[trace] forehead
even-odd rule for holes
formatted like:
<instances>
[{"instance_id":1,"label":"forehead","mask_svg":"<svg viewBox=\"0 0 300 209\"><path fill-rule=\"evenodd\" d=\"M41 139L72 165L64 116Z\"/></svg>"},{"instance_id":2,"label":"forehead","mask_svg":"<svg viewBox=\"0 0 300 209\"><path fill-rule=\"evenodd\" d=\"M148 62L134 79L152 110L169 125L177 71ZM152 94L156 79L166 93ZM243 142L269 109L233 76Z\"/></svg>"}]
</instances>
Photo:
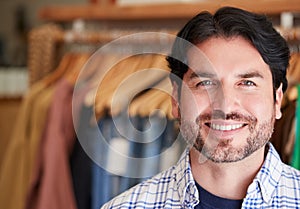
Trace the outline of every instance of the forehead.
<instances>
[{"instance_id":1,"label":"forehead","mask_svg":"<svg viewBox=\"0 0 300 209\"><path fill-rule=\"evenodd\" d=\"M204 72L212 74L217 74L219 77L223 74L228 75L226 74L238 73L238 71L246 71L253 70L262 71L262 73L271 74L269 66L265 63L257 49L247 40L242 37L238 36L229 38L215 37L209 39L189 49L187 56L189 71L193 71L196 73L200 71L202 73Z\"/></svg>"}]
</instances>

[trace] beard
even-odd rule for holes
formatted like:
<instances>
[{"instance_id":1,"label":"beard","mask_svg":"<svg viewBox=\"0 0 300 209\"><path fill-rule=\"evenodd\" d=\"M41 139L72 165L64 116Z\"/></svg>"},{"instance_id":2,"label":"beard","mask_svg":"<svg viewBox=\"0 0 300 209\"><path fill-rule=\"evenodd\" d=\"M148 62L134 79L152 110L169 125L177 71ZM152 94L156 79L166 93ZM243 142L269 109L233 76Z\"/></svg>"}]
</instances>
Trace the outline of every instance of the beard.
<instances>
[{"instance_id":1,"label":"beard","mask_svg":"<svg viewBox=\"0 0 300 209\"><path fill-rule=\"evenodd\" d=\"M275 112L273 112L269 119L263 122L258 123L256 118L253 116L236 113L226 114L221 111L215 111L211 114L203 114L198 116L195 122L180 119L181 124L180 131L181 129L181 134L189 146L193 147L202 154L205 158L217 163L225 163L236 162L241 160L249 156L256 151L264 146L269 140L273 132L275 120ZM233 139L227 138L222 138L222 136L216 136L212 134L208 133L206 137L204 135L202 126L211 119L222 119L246 122L250 134L246 137L246 141L243 145L238 147L234 147L232 143Z\"/></svg>"}]
</instances>

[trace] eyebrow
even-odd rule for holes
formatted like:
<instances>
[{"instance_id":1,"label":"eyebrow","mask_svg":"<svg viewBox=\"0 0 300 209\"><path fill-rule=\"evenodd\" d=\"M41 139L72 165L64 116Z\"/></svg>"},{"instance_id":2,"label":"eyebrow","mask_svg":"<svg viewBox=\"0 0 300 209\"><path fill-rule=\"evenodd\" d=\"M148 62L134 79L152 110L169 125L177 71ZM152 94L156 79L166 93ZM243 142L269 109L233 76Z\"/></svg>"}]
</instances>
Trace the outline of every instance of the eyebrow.
<instances>
[{"instance_id":1,"label":"eyebrow","mask_svg":"<svg viewBox=\"0 0 300 209\"><path fill-rule=\"evenodd\" d=\"M190 76L189 77L190 81L191 80L195 78L203 77L204 78L213 78L217 77L216 74L208 72L201 72L195 73L197 72L192 72ZM256 71L252 71L250 72L242 73L237 75L236 77L241 78L264 78L262 74L260 72Z\"/></svg>"},{"instance_id":2,"label":"eyebrow","mask_svg":"<svg viewBox=\"0 0 300 209\"><path fill-rule=\"evenodd\" d=\"M200 72L198 73L192 72L190 76L189 77L190 80L193 80L191 79L202 77L207 78L211 78L216 77L216 74L207 72Z\"/></svg>"},{"instance_id":3,"label":"eyebrow","mask_svg":"<svg viewBox=\"0 0 300 209\"><path fill-rule=\"evenodd\" d=\"M257 71L251 71L253 72L248 72L236 75L238 76L236 77L243 78L256 78L254 77L259 78L264 78L262 74Z\"/></svg>"}]
</instances>

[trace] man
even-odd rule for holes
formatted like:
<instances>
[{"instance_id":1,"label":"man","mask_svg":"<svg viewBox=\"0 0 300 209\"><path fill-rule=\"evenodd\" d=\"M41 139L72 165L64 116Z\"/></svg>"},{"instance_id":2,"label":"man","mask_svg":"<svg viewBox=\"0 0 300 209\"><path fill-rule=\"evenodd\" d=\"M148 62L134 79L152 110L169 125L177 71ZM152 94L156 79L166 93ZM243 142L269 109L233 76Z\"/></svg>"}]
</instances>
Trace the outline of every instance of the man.
<instances>
[{"instance_id":1,"label":"man","mask_svg":"<svg viewBox=\"0 0 300 209\"><path fill-rule=\"evenodd\" d=\"M281 117L280 107L283 94L287 87L286 72L289 59L289 50L285 41L274 29L271 24L265 17L235 8L227 7L219 9L214 15L206 12L201 13L188 22L180 32L174 43L171 55L167 58L171 71L171 79L173 86L173 95L172 104L174 117L179 118L181 135L190 144L180 159L177 165L134 187L110 201L102 208L238 208L300 208L300 172L282 163L277 153L269 140L272 134L275 120Z\"/></svg>"}]
</instances>

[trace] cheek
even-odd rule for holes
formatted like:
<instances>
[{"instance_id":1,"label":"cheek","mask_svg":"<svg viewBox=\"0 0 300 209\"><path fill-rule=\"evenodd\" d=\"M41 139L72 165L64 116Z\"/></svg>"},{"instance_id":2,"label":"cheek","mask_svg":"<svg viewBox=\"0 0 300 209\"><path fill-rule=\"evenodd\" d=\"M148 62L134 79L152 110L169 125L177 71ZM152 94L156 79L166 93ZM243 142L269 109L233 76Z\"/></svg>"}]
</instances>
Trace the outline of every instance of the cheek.
<instances>
[{"instance_id":1,"label":"cheek","mask_svg":"<svg viewBox=\"0 0 300 209\"><path fill-rule=\"evenodd\" d=\"M273 116L274 112L274 102L273 97L268 94L264 94L266 95L258 95L244 96L241 101L242 101L242 103L243 109L244 109L252 115L259 119L259 117L261 121L264 121L269 120L270 117Z\"/></svg>"},{"instance_id":2,"label":"cheek","mask_svg":"<svg viewBox=\"0 0 300 209\"><path fill-rule=\"evenodd\" d=\"M193 121L197 120L196 119L199 115L204 110L210 105L209 98L208 99L207 95L201 94L202 95L194 93L188 88L182 88L182 92L180 102L180 107L181 117L186 120Z\"/></svg>"}]
</instances>

